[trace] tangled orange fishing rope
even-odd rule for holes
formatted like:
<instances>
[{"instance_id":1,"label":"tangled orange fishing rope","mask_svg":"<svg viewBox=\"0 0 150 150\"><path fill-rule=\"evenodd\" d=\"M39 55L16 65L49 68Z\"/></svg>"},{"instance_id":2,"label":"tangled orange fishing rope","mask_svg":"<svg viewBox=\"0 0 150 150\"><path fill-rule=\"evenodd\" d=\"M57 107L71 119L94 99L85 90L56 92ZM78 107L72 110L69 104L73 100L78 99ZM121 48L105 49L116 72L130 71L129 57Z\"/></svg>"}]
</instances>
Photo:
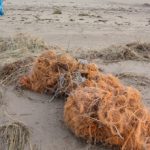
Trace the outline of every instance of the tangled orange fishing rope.
<instances>
[{"instance_id":1,"label":"tangled orange fishing rope","mask_svg":"<svg viewBox=\"0 0 150 150\"><path fill-rule=\"evenodd\" d=\"M109 145L114 145L118 147L123 150L141 150L150 149L150 114L148 110L144 106L141 100L140 93L135 89L131 87L124 86L117 78L112 75L106 75L99 71L98 67L94 64L90 64L82 63L74 58L67 54L61 55L56 55L56 53L51 51L47 51L37 58L31 70L31 72L21 78L20 81L21 86L25 87L31 90L36 91L41 93L46 92L49 94L64 94L68 96L67 100L64 107L64 118L65 122L75 135L84 139L95 143L100 142L105 143Z\"/></svg>"},{"instance_id":2,"label":"tangled orange fishing rope","mask_svg":"<svg viewBox=\"0 0 150 150\"><path fill-rule=\"evenodd\" d=\"M89 74L93 71L97 71L98 73L98 69L95 64L87 64L81 63L69 55L68 54L56 55L56 53L52 51L46 51L36 59L31 70L31 72L21 78L19 82L20 82L21 86L25 87L31 90L42 93L57 94L64 94L68 95L68 94L82 83L88 75Z\"/></svg>"}]
</instances>

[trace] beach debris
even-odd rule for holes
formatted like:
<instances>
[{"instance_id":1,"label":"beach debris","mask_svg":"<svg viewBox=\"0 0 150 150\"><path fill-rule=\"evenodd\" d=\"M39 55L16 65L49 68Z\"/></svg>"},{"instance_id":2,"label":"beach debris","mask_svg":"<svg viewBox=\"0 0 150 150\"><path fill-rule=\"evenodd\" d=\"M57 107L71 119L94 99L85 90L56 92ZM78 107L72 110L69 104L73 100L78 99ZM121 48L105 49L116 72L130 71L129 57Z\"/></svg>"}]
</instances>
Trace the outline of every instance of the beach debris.
<instances>
[{"instance_id":1,"label":"beach debris","mask_svg":"<svg viewBox=\"0 0 150 150\"><path fill-rule=\"evenodd\" d=\"M149 148L149 138L150 134L149 130L150 126L150 115L148 109L144 107L141 101L141 97L139 92L135 89L130 87L126 87L119 83L117 78L116 80L113 79L111 83L110 80L106 75L106 79L98 82L102 84L88 84L91 86L80 87L71 93L66 102L64 108L64 119L67 125L75 135L93 143L103 143L107 144L111 146L116 146L122 150L127 150L131 149L136 150L141 150Z\"/></svg>"},{"instance_id":2,"label":"beach debris","mask_svg":"<svg viewBox=\"0 0 150 150\"><path fill-rule=\"evenodd\" d=\"M30 71L25 75L21 77L19 81L21 86L37 92L50 94L54 95L53 100L55 96L62 95L68 96L64 108L64 119L66 124L72 131L75 135L93 143L104 143L112 146L116 146L122 150L128 150L130 149L137 150L150 149L150 114L148 110L142 102L141 95L139 91L131 87L123 85L120 80L116 77L110 74L103 74L98 68L95 64L90 64L83 61L79 61L75 59L68 54L64 54L58 55L52 51L45 52L36 59Z\"/></svg>"},{"instance_id":3,"label":"beach debris","mask_svg":"<svg viewBox=\"0 0 150 150\"><path fill-rule=\"evenodd\" d=\"M81 63L77 60L72 57L68 54L64 54L58 55L53 51L48 51L46 52L45 52L36 59L30 72L20 78L20 85L34 91L42 93L54 94L55 96L61 94L70 95L68 94L86 80L85 79L90 77L91 72L96 71L98 72L98 67L94 64Z\"/></svg>"}]
</instances>

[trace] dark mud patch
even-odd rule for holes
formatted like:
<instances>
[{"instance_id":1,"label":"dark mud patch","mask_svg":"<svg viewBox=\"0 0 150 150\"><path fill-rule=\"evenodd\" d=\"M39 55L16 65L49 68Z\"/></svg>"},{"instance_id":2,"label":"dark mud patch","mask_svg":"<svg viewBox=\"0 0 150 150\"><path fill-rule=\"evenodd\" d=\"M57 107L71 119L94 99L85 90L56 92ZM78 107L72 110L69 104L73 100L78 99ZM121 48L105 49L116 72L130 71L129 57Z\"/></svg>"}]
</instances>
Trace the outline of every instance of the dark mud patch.
<instances>
[{"instance_id":1,"label":"dark mud patch","mask_svg":"<svg viewBox=\"0 0 150 150\"><path fill-rule=\"evenodd\" d=\"M141 6L146 7L150 7L150 3L145 3Z\"/></svg>"}]
</instances>

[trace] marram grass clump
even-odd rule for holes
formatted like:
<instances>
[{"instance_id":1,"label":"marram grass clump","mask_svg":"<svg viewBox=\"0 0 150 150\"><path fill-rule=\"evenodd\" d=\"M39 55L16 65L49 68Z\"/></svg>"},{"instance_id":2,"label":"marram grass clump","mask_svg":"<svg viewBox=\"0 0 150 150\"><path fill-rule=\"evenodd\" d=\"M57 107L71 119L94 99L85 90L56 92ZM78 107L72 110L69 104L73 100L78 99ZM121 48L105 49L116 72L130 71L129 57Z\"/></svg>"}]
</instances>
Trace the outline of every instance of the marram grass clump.
<instances>
[{"instance_id":1,"label":"marram grass clump","mask_svg":"<svg viewBox=\"0 0 150 150\"><path fill-rule=\"evenodd\" d=\"M0 139L1 143L0 143L1 145L0 146L2 150L24 150L29 143L30 146L30 132L28 128L23 123L19 122L12 122L14 123L3 124L5 125L0 125Z\"/></svg>"}]
</instances>

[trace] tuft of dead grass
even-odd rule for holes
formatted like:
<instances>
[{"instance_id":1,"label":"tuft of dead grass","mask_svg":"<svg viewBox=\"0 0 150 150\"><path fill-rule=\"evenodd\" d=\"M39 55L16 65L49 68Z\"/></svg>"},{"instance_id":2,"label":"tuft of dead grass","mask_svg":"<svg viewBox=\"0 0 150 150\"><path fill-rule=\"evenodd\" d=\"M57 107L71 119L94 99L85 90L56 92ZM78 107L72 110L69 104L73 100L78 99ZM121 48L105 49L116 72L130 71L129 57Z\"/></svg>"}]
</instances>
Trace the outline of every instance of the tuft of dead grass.
<instances>
[{"instance_id":1,"label":"tuft of dead grass","mask_svg":"<svg viewBox=\"0 0 150 150\"><path fill-rule=\"evenodd\" d=\"M19 122L12 122L14 123L9 123L4 125L0 125L0 135L1 145L1 149L6 150L23 150L25 149L27 144L29 144L30 138L30 132L29 130L23 123Z\"/></svg>"},{"instance_id":2,"label":"tuft of dead grass","mask_svg":"<svg viewBox=\"0 0 150 150\"><path fill-rule=\"evenodd\" d=\"M7 38L0 38L0 66L4 66L5 64L12 63L18 60L23 59L26 57L38 56L36 55L40 54L38 53L46 49L49 49L49 46L42 40L36 37L32 36L28 34L20 34L22 33L18 34L12 38L11 37Z\"/></svg>"},{"instance_id":3,"label":"tuft of dead grass","mask_svg":"<svg viewBox=\"0 0 150 150\"><path fill-rule=\"evenodd\" d=\"M53 12L53 14L62 14L62 11L61 10L57 8L57 10L56 8Z\"/></svg>"},{"instance_id":4,"label":"tuft of dead grass","mask_svg":"<svg viewBox=\"0 0 150 150\"><path fill-rule=\"evenodd\" d=\"M141 43L135 42L137 43L131 43L124 46L113 46L109 48L105 49L102 51L97 51L89 52L88 55L82 56L92 59L101 58L104 62L109 63L128 60L146 61L150 61L150 44L148 43Z\"/></svg>"},{"instance_id":5,"label":"tuft of dead grass","mask_svg":"<svg viewBox=\"0 0 150 150\"><path fill-rule=\"evenodd\" d=\"M150 78L140 75L138 75L134 73L127 72L125 73L116 74L116 76L120 79L128 79L129 81L129 79L136 82L137 85L144 86L150 86Z\"/></svg>"},{"instance_id":6,"label":"tuft of dead grass","mask_svg":"<svg viewBox=\"0 0 150 150\"><path fill-rule=\"evenodd\" d=\"M18 79L27 72L28 72L31 65L32 65L33 59L34 58L29 57L23 60L19 60L15 62L9 64L5 64L0 70L0 85L9 85L15 83L17 83Z\"/></svg>"}]
</instances>

